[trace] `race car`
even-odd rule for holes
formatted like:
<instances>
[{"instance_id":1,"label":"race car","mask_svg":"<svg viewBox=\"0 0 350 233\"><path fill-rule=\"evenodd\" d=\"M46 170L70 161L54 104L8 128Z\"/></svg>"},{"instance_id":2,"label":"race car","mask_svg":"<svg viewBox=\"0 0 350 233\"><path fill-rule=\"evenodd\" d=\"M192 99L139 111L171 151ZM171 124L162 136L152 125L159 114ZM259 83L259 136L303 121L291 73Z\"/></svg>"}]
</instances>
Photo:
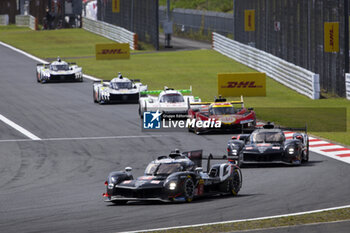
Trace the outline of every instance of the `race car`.
<instances>
[{"instance_id":1,"label":"race car","mask_svg":"<svg viewBox=\"0 0 350 233\"><path fill-rule=\"evenodd\" d=\"M147 91L147 85L142 84L139 79L128 79L127 77L123 77L121 73L119 72L117 77L110 80L93 81L93 99L95 103L103 104L112 103L138 103L139 99L139 93L142 91Z\"/></svg>"},{"instance_id":2,"label":"race car","mask_svg":"<svg viewBox=\"0 0 350 233\"><path fill-rule=\"evenodd\" d=\"M307 162L309 159L309 141L306 129L278 128L269 123L260 128L255 130L250 134L241 134L237 136L233 136L231 140L228 141L227 149L229 160L236 161L239 167L241 167L245 164L256 163L282 163L286 164L299 165L303 162ZM305 130L305 133L294 133L291 139L286 139L284 132L284 130Z\"/></svg>"},{"instance_id":3,"label":"race car","mask_svg":"<svg viewBox=\"0 0 350 233\"><path fill-rule=\"evenodd\" d=\"M83 77L82 68L77 66L76 63L68 63L64 61L62 61L58 56L57 61L47 64L37 64L36 71L37 82L43 83L52 82L83 82Z\"/></svg>"},{"instance_id":4,"label":"race car","mask_svg":"<svg viewBox=\"0 0 350 233\"><path fill-rule=\"evenodd\" d=\"M172 115L174 119L175 118L182 118L187 115L188 110L191 103L200 102L200 98L189 95L182 95L185 94L192 94L192 87L189 89L175 90L171 88L165 87L164 86L164 90L143 91L139 100L139 114L142 119L145 111L154 112L158 111L164 115L162 116L168 115L168 116ZM159 96L152 96L157 95Z\"/></svg>"},{"instance_id":5,"label":"race car","mask_svg":"<svg viewBox=\"0 0 350 233\"><path fill-rule=\"evenodd\" d=\"M230 132L248 130L253 130L256 124L256 115L252 108L245 108L244 106L243 95L240 101L228 101L220 96L219 98L215 98L214 102L205 102L191 103L191 107L188 111L188 115L191 120L198 121L208 121L215 122L220 121L222 126L213 128L214 124L207 125L206 127L204 123L202 127L197 127L198 124L194 124L190 125L189 130L194 132L198 134L211 131L225 131ZM242 105L238 108L233 105Z\"/></svg>"},{"instance_id":6,"label":"race car","mask_svg":"<svg viewBox=\"0 0 350 233\"><path fill-rule=\"evenodd\" d=\"M105 183L107 192L102 195L106 202L111 202L117 204L124 204L129 201L141 201L156 200L164 202L191 202L194 198L208 195L225 194L237 195L241 188L242 184L242 175L238 166L228 162L220 164L216 164L210 167L210 160L215 159L211 154L208 158L208 166L211 169L207 172L203 172L202 163L202 150L193 151L180 153L178 149L165 156L161 156L147 165L143 176L134 179L131 173L131 167L127 167L124 171L111 172L108 177ZM227 160L228 158L221 158Z\"/></svg>"}]
</instances>

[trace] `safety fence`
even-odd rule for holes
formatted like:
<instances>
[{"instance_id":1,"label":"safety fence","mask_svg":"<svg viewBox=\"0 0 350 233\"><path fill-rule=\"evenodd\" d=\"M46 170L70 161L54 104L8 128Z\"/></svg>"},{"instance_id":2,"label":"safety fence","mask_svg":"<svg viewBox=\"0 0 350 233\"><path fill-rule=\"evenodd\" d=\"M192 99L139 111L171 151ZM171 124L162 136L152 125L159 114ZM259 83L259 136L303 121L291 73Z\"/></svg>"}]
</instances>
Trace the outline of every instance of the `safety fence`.
<instances>
[{"instance_id":1,"label":"safety fence","mask_svg":"<svg viewBox=\"0 0 350 233\"><path fill-rule=\"evenodd\" d=\"M5 26L9 24L9 15L5 14L4 15L0 15L0 25L1 25Z\"/></svg>"},{"instance_id":2,"label":"safety fence","mask_svg":"<svg viewBox=\"0 0 350 233\"><path fill-rule=\"evenodd\" d=\"M320 84L322 92L341 96L345 96L345 77L347 58L346 37L344 32L346 27L346 21L345 12L348 10L344 0L239 0L235 0L234 3L235 26L234 39L239 42L251 45L272 54L296 65L304 68L320 75Z\"/></svg>"},{"instance_id":3,"label":"safety fence","mask_svg":"<svg viewBox=\"0 0 350 233\"><path fill-rule=\"evenodd\" d=\"M346 90L346 97L349 101L350 99L350 75L348 72L345 76Z\"/></svg>"},{"instance_id":4,"label":"safety fence","mask_svg":"<svg viewBox=\"0 0 350 233\"><path fill-rule=\"evenodd\" d=\"M36 18L30 15L16 15L16 26L21 26L28 27L33 30L38 30L38 22Z\"/></svg>"},{"instance_id":5,"label":"safety fence","mask_svg":"<svg viewBox=\"0 0 350 233\"><path fill-rule=\"evenodd\" d=\"M288 87L312 99L320 99L320 90L319 75L300 67L286 61L266 52L230 39L217 33L213 33L212 42L213 49L228 57L233 59L254 69L266 73L270 77Z\"/></svg>"},{"instance_id":6,"label":"safety fence","mask_svg":"<svg viewBox=\"0 0 350 233\"><path fill-rule=\"evenodd\" d=\"M180 32L186 33L187 32L199 32L203 34L207 34L211 35L211 32L216 32L226 36L229 35L233 35L233 14L224 13L220 12L207 11L187 9L175 8L170 12L170 18L173 22L174 30ZM159 6L159 19L160 23L161 23L167 20L166 11L166 6Z\"/></svg>"},{"instance_id":7,"label":"safety fence","mask_svg":"<svg viewBox=\"0 0 350 233\"><path fill-rule=\"evenodd\" d=\"M137 34L127 30L124 28L103 22L101 21L89 19L85 17L82 18L83 25L81 26L86 30L105 37L110 39L119 43L129 43L130 49L136 50L137 49L138 39Z\"/></svg>"}]
</instances>

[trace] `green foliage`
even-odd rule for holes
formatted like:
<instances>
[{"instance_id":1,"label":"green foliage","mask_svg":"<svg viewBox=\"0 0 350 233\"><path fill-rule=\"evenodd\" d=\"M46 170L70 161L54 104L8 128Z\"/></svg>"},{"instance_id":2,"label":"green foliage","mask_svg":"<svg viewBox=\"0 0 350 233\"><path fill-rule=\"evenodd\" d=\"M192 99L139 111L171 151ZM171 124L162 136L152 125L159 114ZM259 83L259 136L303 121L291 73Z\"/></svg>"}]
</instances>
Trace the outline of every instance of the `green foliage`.
<instances>
[{"instance_id":1,"label":"green foliage","mask_svg":"<svg viewBox=\"0 0 350 233\"><path fill-rule=\"evenodd\" d=\"M228 13L232 12L233 8L233 1L231 0L170 0L170 3L171 9L178 8L193 9L200 10L204 10L222 12ZM159 0L159 5L161 5L166 6L167 0Z\"/></svg>"}]
</instances>

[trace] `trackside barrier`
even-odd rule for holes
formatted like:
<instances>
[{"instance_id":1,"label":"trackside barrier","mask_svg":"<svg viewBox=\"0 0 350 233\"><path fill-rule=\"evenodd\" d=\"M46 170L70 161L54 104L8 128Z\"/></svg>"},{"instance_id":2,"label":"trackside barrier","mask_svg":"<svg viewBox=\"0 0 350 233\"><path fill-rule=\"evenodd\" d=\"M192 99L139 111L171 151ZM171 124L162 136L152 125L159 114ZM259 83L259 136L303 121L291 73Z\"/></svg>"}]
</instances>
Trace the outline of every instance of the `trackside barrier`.
<instances>
[{"instance_id":1,"label":"trackside barrier","mask_svg":"<svg viewBox=\"0 0 350 233\"><path fill-rule=\"evenodd\" d=\"M350 99L350 75L348 72L345 76L346 93L346 97L349 101Z\"/></svg>"},{"instance_id":2,"label":"trackside barrier","mask_svg":"<svg viewBox=\"0 0 350 233\"><path fill-rule=\"evenodd\" d=\"M0 25L1 25L5 26L9 24L9 15L5 14L4 15L0 15Z\"/></svg>"},{"instance_id":3,"label":"trackside barrier","mask_svg":"<svg viewBox=\"0 0 350 233\"><path fill-rule=\"evenodd\" d=\"M120 27L100 21L96 20L89 19L83 16L82 21L82 27L86 30L105 37L110 39L119 43L129 43L130 47L130 49L135 50L137 50L137 46L138 40L137 34L127 30L124 28Z\"/></svg>"},{"instance_id":4,"label":"trackside barrier","mask_svg":"<svg viewBox=\"0 0 350 233\"><path fill-rule=\"evenodd\" d=\"M228 57L236 60L241 63L261 72L264 72L268 76L288 87L312 99L320 99L320 90L319 75L303 68L295 65L266 52L238 42L223 36L217 33L213 33L212 38L212 45L213 49Z\"/></svg>"},{"instance_id":5,"label":"trackside barrier","mask_svg":"<svg viewBox=\"0 0 350 233\"><path fill-rule=\"evenodd\" d=\"M30 15L16 15L16 26L21 26L28 27L33 30L38 30L38 22L36 18Z\"/></svg>"}]
</instances>

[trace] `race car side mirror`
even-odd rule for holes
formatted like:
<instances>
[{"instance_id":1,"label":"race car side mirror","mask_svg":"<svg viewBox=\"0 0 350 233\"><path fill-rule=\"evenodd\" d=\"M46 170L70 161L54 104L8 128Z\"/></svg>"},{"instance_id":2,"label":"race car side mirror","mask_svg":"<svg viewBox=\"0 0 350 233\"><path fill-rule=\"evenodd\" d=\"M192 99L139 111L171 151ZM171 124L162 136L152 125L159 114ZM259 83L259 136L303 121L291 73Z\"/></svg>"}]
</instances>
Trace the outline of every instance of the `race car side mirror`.
<instances>
[{"instance_id":1,"label":"race car side mirror","mask_svg":"<svg viewBox=\"0 0 350 233\"><path fill-rule=\"evenodd\" d=\"M135 84L133 87L135 90L137 88Z\"/></svg>"},{"instance_id":2,"label":"race car side mirror","mask_svg":"<svg viewBox=\"0 0 350 233\"><path fill-rule=\"evenodd\" d=\"M73 70L72 66L71 68L70 66L70 70Z\"/></svg>"}]
</instances>

